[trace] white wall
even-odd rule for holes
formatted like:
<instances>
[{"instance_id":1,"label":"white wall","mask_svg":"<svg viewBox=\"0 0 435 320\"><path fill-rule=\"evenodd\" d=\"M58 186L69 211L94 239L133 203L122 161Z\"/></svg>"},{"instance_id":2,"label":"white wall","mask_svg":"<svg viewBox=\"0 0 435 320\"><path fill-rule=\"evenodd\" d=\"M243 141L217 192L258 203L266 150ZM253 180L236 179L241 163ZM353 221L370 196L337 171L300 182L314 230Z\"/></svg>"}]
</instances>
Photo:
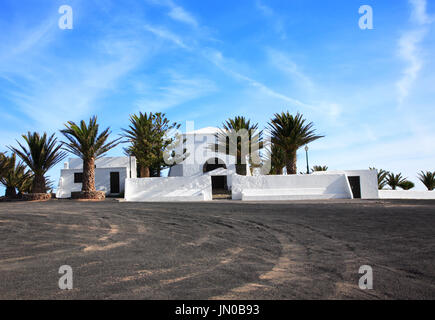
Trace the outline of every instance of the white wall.
<instances>
[{"instance_id":1,"label":"white wall","mask_svg":"<svg viewBox=\"0 0 435 320\"><path fill-rule=\"evenodd\" d=\"M304 199L312 195L314 199L316 195L323 195L318 197L323 199L325 195L330 195L329 198L333 197L340 198L352 198L352 195L345 174L327 175L290 175L248 176L233 175L232 184L232 198L236 200L242 200L244 192L251 190L259 195L255 200L265 200L275 198L281 194L293 195L296 200L300 194L300 199Z\"/></svg>"},{"instance_id":2,"label":"white wall","mask_svg":"<svg viewBox=\"0 0 435 320\"><path fill-rule=\"evenodd\" d=\"M340 174L344 174L348 177L355 176L359 176L361 185L361 199L375 199L379 198L378 188L377 171L375 170L343 170L341 171L332 171L314 172L313 175L317 175L334 174L332 175Z\"/></svg>"},{"instance_id":3,"label":"white wall","mask_svg":"<svg viewBox=\"0 0 435 320\"><path fill-rule=\"evenodd\" d=\"M196 176L194 177L170 177L146 178L126 179L125 200L127 201L148 202L183 201L207 201L212 199L211 176Z\"/></svg>"},{"instance_id":4,"label":"white wall","mask_svg":"<svg viewBox=\"0 0 435 320\"><path fill-rule=\"evenodd\" d=\"M379 197L382 199L435 199L435 191L424 191L404 190L379 190Z\"/></svg>"}]
</instances>

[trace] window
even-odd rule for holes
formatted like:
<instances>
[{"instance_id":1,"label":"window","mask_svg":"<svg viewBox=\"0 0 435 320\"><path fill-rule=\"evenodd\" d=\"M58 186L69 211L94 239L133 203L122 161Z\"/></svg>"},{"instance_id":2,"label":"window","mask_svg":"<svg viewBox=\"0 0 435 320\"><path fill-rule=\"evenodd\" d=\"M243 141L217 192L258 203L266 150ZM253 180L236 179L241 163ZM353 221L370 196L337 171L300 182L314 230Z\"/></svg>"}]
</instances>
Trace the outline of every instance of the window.
<instances>
[{"instance_id":1,"label":"window","mask_svg":"<svg viewBox=\"0 0 435 320\"><path fill-rule=\"evenodd\" d=\"M83 181L83 173L74 173L74 183L82 183Z\"/></svg>"}]
</instances>

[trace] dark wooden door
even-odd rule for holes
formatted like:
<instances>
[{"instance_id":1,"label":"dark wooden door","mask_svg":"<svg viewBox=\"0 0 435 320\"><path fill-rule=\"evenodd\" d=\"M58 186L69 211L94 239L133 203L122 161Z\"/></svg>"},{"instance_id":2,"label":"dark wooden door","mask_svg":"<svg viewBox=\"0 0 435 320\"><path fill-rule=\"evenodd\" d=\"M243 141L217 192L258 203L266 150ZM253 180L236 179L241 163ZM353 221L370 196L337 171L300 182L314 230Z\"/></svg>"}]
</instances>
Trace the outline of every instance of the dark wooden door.
<instances>
[{"instance_id":1,"label":"dark wooden door","mask_svg":"<svg viewBox=\"0 0 435 320\"><path fill-rule=\"evenodd\" d=\"M116 194L120 193L120 177L119 172L110 172L110 193L112 194Z\"/></svg>"},{"instance_id":2,"label":"dark wooden door","mask_svg":"<svg viewBox=\"0 0 435 320\"><path fill-rule=\"evenodd\" d=\"M361 188L360 177L358 176L349 176L348 178L349 182L353 195L354 198L356 199L360 199L361 197Z\"/></svg>"}]
</instances>

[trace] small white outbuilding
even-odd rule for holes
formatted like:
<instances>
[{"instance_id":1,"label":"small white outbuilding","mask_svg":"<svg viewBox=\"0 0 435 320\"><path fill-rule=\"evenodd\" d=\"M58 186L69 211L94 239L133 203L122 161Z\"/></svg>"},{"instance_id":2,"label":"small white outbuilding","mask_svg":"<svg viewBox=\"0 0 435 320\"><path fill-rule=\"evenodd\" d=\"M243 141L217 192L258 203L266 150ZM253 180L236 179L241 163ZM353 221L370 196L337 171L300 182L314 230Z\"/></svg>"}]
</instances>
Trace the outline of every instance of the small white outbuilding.
<instances>
[{"instance_id":1,"label":"small white outbuilding","mask_svg":"<svg viewBox=\"0 0 435 320\"><path fill-rule=\"evenodd\" d=\"M124 193L125 189L125 180L128 178L137 178L136 160L135 157L108 157L95 160L95 186L97 191L104 191L108 195L116 196ZM76 192L81 191L82 187L83 171L83 163L82 159L76 158L71 158L66 162L64 163L64 167L61 172L56 194L56 198L71 198L71 192Z\"/></svg>"}]
</instances>

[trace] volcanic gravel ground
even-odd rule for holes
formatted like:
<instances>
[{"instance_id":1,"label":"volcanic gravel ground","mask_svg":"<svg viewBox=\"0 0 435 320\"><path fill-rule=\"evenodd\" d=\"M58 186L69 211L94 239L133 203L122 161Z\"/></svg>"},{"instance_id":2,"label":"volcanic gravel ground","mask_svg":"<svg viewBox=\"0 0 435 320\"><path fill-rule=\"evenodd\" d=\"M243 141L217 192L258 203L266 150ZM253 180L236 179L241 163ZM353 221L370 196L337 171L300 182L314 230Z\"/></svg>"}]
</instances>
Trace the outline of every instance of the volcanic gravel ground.
<instances>
[{"instance_id":1,"label":"volcanic gravel ground","mask_svg":"<svg viewBox=\"0 0 435 320\"><path fill-rule=\"evenodd\" d=\"M203 203L134 203L118 202L112 199L101 202L80 202L69 200L52 200L48 202L22 202L0 203L0 299L435 299L435 201L365 201L359 200L271 203L247 203L228 201L219 201ZM361 290L358 285L359 267L366 264L373 268L373 290ZM73 270L73 290L60 290L57 283L62 275L57 272L62 265L70 265Z\"/></svg>"}]
</instances>

